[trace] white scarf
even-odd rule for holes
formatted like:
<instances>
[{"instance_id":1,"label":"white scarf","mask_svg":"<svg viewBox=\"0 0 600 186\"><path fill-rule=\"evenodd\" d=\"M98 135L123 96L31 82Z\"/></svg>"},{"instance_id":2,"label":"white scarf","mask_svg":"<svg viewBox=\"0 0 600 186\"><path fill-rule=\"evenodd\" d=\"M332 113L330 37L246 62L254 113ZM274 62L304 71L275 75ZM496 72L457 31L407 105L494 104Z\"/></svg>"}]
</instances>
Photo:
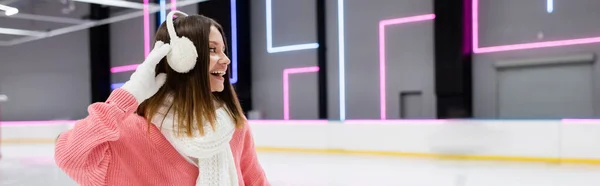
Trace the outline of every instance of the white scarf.
<instances>
[{"instance_id":1,"label":"white scarf","mask_svg":"<svg viewBox=\"0 0 600 186\"><path fill-rule=\"evenodd\" d=\"M228 113L225 108L219 108L216 112L216 121L214 130L207 121L204 125L204 135L201 137L197 129L193 129L193 137L189 137L185 135L178 137L174 128L177 126L172 123L177 121L173 113L173 109L167 113L171 101L167 102L152 119L152 123L160 128L162 123L161 132L182 156L191 163L199 167L199 174L196 182L196 186L238 186L238 178L235 163L229 142L232 138L235 127Z\"/></svg>"}]
</instances>

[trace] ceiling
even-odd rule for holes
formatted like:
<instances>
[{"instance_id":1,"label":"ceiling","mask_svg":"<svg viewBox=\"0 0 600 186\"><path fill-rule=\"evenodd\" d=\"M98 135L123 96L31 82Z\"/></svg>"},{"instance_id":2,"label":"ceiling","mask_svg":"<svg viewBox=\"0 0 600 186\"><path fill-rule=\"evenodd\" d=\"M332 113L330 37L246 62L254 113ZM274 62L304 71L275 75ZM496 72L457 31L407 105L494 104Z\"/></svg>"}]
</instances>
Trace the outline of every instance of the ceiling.
<instances>
[{"instance_id":1,"label":"ceiling","mask_svg":"<svg viewBox=\"0 0 600 186\"><path fill-rule=\"evenodd\" d=\"M113 23L143 16L143 0L0 0L0 4L13 7L19 9L19 13L11 16L6 16L3 11L0 11L0 47L5 46L11 46L73 32L90 28L96 26ZM89 20L88 17L90 3L99 4L110 7L110 13L111 17L103 20ZM198 3L208 0L178 0L176 4L179 7ZM150 14L157 12L161 9L158 4L151 3L148 8ZM167 7L170 7L171 0L166 0Z\"/></svg>"},{"instance_id":2,"label":"ceiling","mask_svg":"<svg viewBox=\"0 0 600 186\"><path fill-rule=\"evenodd\" d=\"M53 16L65 17L72 18L85 18L85 13L89 12L89 3L94 1L99 2L106 2L106 0L88 0L84 1L70 0L0 0L0 4L18 8L20 13ZM133 10L135 9L113 6L109 6L111 13L120 13L120 12ZM143 4L143 0L107 0L110 1L119 1L130 2L139 4Z\"/></svg>"}]
</instances>

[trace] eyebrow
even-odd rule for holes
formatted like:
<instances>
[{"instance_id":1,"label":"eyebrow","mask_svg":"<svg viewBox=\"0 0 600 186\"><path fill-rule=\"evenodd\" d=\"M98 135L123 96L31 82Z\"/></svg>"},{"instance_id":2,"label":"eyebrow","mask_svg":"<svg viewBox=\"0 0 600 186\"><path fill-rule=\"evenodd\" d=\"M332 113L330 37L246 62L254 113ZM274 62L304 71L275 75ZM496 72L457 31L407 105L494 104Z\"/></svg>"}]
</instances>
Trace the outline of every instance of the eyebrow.
<instances>
[{"instance_id":1,"label":"eyebrow","mask_svg":"<svg viewBox=\"0 0 600 186\"><path fill-rule=\"evenodd\" d=\"M210 41L209 43L217 45L221 45L219 42L215 41Z\"/></svg>"}]
</instances>

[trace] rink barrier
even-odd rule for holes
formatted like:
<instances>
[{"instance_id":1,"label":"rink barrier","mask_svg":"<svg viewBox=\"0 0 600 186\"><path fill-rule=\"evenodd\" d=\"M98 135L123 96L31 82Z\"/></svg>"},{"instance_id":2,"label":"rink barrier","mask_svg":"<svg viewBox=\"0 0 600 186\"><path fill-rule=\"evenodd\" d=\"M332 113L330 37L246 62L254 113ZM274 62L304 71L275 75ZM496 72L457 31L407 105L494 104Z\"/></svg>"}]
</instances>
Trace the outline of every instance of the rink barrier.
<instances>
[{"instance_id":1,"label":"rink barrier","mask_svg":"<svg viewBox=\"0 0 600 186\"><path fill-rule=\"evenodd\" d=\"M428 120L348 121L343 123L335 121L250 121L257 151L265 152L336 154L441 159L487 161L593 164L600 164L600 124L600 120ZM0 122L2 136L1 145L42 144L52 144L59 133L72 128L72 122L62 121L58 122L38 122L34 124L10 122Z\"/></svg>"},{"instance_id":2,"label":"rink barrier","mask_svg":"<svg viewBox=\"0 0 600 186\"><path fill-rule=\"evenodd\" d=\"M258 152L292 153L328 154L329 155L335 154L340 155L355 155L378 156L413 158L425 158L445 160L455 160L478 161L505 161L509 162L550 163L587 164L600 164L600 159L572 159L550 158L528 157L489 156L458 155L446 154L430 154L422 153L400 152L369 151L342 150L340 149L311 149L289 148L265 147L255 147ZM54 144L54 139L3 139L0 143L10 145L45 144Z\"/></svg>"},{"instance_id":3,"label":"rink barrier","mask_svg":"<svg viewBox=\"0 0 600 186\"><path fill-rule=\"evenodd\" d=\"M581 164L600 164L600 159L570 159L550 158L528 157L489 156L456 155L448 154L431 154L421 153L399 152L369 151L359 151L335 149L311 149L289 148L263 147L255 147L258 152L300 153L323 154L354 155L380 156L414 158L427 158L445 160L455 160L478 161L498 161L517 162L558 163ZM5 139L0 143L5 144L13 145L17 144L21 145L32 144L54 144L54 139Z\"/></svg>"},{"instance_id":4,"label":"rink barrier","mask_svg":"<svg viewBox=\"0 0 600 186\"><path fill-rule=\"evenodd\" d=\"M600 164L600 159L568 159L554 158L532 157L520 157L498 156L465 155L449 154L429 154L425 153L403 152L368 151L347 150L335 149L311 149L289 148L267 147L256 147L257 151L261 152L290 153L307 153L314 154L347 155L385 156L390 157L417 158L424 158L446 160L455 160L478 161L498 161L515 162L560 163L583 164Z\"/></svg>"}]
</instances>

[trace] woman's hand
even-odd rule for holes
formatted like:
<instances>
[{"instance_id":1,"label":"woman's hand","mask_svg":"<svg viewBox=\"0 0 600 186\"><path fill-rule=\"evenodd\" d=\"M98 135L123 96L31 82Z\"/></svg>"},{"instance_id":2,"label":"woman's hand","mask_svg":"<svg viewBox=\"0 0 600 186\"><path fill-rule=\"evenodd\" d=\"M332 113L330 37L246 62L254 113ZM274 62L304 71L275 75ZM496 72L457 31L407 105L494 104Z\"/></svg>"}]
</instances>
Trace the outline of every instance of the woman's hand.
<instances>
[{"instance_id":1,"label":"woman's hand","mask_svg":"<svg viewBox=\"0 0 600 186\"><path fill-rule=\"evenodd\" d=\"M126 91L132 94L140 104L144 101L152 96L157 93L159 89L163 86L166 80L166 75L167 74L163 73L156 75L155 68L158 63L170 52L171 48L169 44L165 44L161 41L157 41L153 50L149 54L144 62L138 66L135 72L131 75L130 80L125 83L121 88Z\"/></svg>"}]
</instances>

